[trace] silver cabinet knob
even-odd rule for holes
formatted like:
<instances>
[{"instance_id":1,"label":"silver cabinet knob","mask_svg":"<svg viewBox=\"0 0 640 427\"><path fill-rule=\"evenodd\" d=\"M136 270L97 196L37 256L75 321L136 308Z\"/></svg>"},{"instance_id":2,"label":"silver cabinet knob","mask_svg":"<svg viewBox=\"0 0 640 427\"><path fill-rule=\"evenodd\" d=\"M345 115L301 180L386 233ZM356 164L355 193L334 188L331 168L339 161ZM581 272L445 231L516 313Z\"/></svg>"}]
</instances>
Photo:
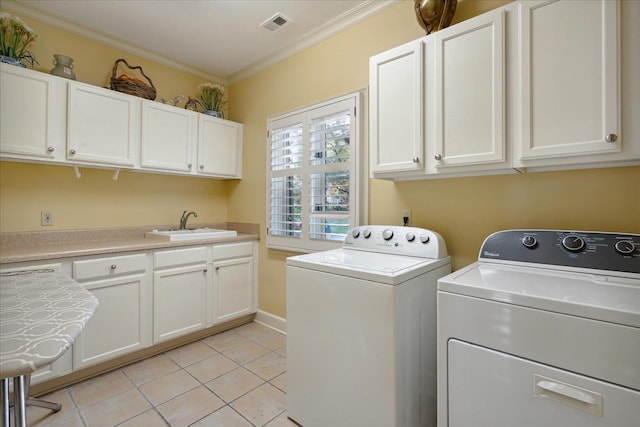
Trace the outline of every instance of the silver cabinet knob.
<instances>
[{"instance_id":1,"label":"silver cabinet knob","mask_svg":"<svg viewBox=\"0 0 640 427\"><path fill-rule=\"evenodd\" d=\"M110 269L113 270L111 271L116 270L117 266L116 264L112 264L110 267Z\"/></svg>"},{"instance_id":2,"label":"silver cabinet knob","mask_svg":"<svg viewBox=\"0 0 640 427\"><path fill-rule=\"evenodd\" d=\"M53 153L55 150L55 148L50 146L47 149L47 150L49 153Z\"/></svg>"},{"instance_id":3,"label":"silver cabinet knob","mask_svg":"<svg viewBox=\"0 0 640 427\"><path fill-rule=\"evenodd\" d=\"M204 165L200 165L200 169L203 170L204 169Z\"/></svg>"},{"instance_id":4,"label":"silver cabinet knob","mask_svg":"<svg viewBox=\"0 0 640 427\"><path fill-rule=\"evenodd\" d=\"M202 272L207 273L208 269L207 270L206 268L202 270L204 271Z\"/></svg>"},{"instance_id":5,"label":"silver cabinet knob","mask_svg":"<svg viewBox=\"0 0 640 427\"><path fill-rule=\"evenodd\" d=\"M76 154L76 150L75 149L71 149L70 152L71 155L75 155Z\"/></svg>"},{"instance_id":6,"label":"silver cabinet knob","mask_svg":"<svg viewBox=\"0 0 640 427\"><path fill-rule=\"evenodd\" d=\"M413 163L419 163L419 157L415 157L412 159Z\"/></svg>"},{"instance_id":7,"label":"silver cabinet knob","mask_svg":"<svg viewBox=\"0 0 640 427\"><path fill-rule=\"evenodd\" d=\"M190 170L192 167L192 163L190 163L187 165Z\"/></svg>"},{"instance_id":8,"label":"silver cabinet knob","mask_svg":"<svg viewBox=\"0 0 640 427\"><path fill-rule=\"evenodd\" d=\"M437 154L434 156L435 160L439 161L443 159L442 158L441 154Z\"/></svg>"},{"instance_id":9,"label":"silver cabinet knob","mask_svg":"<svg viewBox=\"0 0 640 427\"><path fill-rule=\"evenodd\" d=\"M613 143L617 141L617 135L615 134L609 134L605 137L605 141L608 143Z\"/></svg>"},{"instance_id":10,"label":"silver cabinet knob","mask_svg":"<svg viewBox=\"0 0 640 427\"><path fill-rule=\"evenodd\" d=\"M216 266L215 271L219 271L220 267L217 267Z\"/></svg>"}]
</instances>

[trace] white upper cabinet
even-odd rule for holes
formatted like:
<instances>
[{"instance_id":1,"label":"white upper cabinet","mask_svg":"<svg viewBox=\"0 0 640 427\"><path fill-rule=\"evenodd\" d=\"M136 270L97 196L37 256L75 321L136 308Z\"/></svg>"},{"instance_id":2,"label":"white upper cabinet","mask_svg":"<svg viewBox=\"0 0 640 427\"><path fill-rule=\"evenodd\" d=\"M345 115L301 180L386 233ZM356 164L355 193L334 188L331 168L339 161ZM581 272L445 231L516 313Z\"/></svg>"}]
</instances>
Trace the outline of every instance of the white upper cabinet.
<instances>
[{"instance_id":1,"label":"white upper cabinet","mask_svg":"<svg viewBox=\"0 0 640 427\"><path fill-rule=\"evenodd\" d=\"M193 168L193 144L197 130L196 125L198 115L191 111L151 101L143 100L142 105L141 165L142 168L158 169L163 171L190 172Z\"/></svg>"},{"instance_id":2,"label":"white upper cabinet","mask_svg":"<svg viewBox=\"0 0 640 427\"><path fill-rule=\"evenodd\" d=\"M640 2L609 0L568 0L514 2L370 58L371 119L370 128L371 171L374 178L411 179L504 173L520 171L552 170L633 165L640 163L640 80L638 74L640 31L636 22L640 12ZM424 66L421 70L413 61L418 57L424 44ZM416 99L416 91L420 86L424 75L423 104ZM422 110L425 115L416 121L415 113Z\"/></svg>"},{"instance_id":3,"label":"white upper cabinet","mask_svg":"<svg viewBox=\"0 0 640 427\"><path fill-rule=\"evenodd\" d=\"M371 57L369 62L370 86L370 169L374 177L381 173L415 171L421 171L424 167L423 149L424 145L423 124L424 65L423 56L423 43L420 39Z\"/></svg>"},{"instance_id":4,"label":"white upper cabinet","mask_svg":"<svg viewBox=\"0 0 640 427\"><path fill-rule=\"evenodd\" d=\"M242 151L243 129L242 124L237 123L207 115L200 114L198 118L198 166L197 170L198 174L235 178L240 178L242 174Z\"/></svg>"},{"instance_id":5,"label":"white upper cabinet","mask_svg":"<svg viewBox=\"0 0 640 427\"><path fill-rule=\"evenodd\" d=\"M136 150L139 145L140 109L141 99L114 91L104 89L82 83L70 82L68 96L68 127L67 160L74 162L127 167L134 167L136 159Z\"/></svg>"},{"instance_id":6,"label":"white upper cabinet","mask_svg":"<svg viewBox=\"0 0 640 427\"><path fill-rule=\"evenodd\" d=\"M628 142L622 133L620 107L619 3L611 0L523 2L518 4L520 38L520 81L519 89L521 142L517 158L523 166L554 166L606 160L608 154L621 153L622 145ZM632 37L624 41L632 44Z\"/></svg>"},{"instance_id":7,"label":"white upper cabinet","mask_svg":"<svg viewBox=\"0 0 640 427\"><path fill-rule=\"evenodd\" d=\"M435 33L429 41L433 46L432 54L427 57L428 92L427 103L427 173L435 173L490 169L510 168L511 162L507 155L505 103L506 45L506 10L498 9Z\"/></svg>"},{"instance_id":8,"label":"white upper cabinet","mask_svg":"<svg viewBox=\"0 0 640 427\"><path fill-rule=\"evenodd\" d=\"M65 153L66 127L64 125L64 117L66 117L66 82L53 76L15 66L2 63L0 78L0 153L3 159L10 158L27 161L46 162L65 160Z\"/></svg>"}]
</instances>

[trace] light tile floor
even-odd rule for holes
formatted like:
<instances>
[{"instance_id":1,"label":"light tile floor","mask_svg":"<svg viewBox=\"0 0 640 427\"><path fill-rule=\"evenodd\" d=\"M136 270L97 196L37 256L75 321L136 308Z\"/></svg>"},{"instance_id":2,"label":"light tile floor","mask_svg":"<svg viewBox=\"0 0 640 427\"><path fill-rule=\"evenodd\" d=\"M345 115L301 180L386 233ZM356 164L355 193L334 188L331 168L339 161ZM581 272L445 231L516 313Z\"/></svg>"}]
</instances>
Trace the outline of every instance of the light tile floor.
<instances>
[{"instance_id":1,"label":"light tile floor","mask_svg":"<svg viewBox=\"0 0 640 427\"><path fill-rule=\"evenodd\" d=\"M271 427L292 427L296 425L286 417L286 336L263 325L253 322L124 367L41 397L43 399L63 403L63 409L58 413L35 407L27 407L28 423L29 427L65 427L122 426L130 427L181 426L206 427L213 426L236 427L266 426Z\"/></svg>"}]
</instances>

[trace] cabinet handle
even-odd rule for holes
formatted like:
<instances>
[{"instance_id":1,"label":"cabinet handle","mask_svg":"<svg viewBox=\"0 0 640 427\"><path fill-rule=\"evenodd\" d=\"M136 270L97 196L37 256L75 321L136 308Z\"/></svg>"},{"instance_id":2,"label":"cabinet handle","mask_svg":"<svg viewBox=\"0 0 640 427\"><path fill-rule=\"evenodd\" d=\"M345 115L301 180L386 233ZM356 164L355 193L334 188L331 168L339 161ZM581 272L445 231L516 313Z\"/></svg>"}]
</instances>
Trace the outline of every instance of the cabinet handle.
<instances>
[{"instance_id":1,"label":"cabinet handle","mask_svg":"<svg viewBox=\"0 0 640 427\"><path fill-rule=\"evenodd\" d=\"M204 165L200 165L200 168L201 170L204 169Z\"/></svg>"},{"instance_id":2,"label":"cabinet handle","mask_svg":"<svg viewBox=\"0 0 640 427\"><path fill-rule=\"evenodd\" d=\"M435 160L439 161L443 159L442 158L441 154L437 154L433 157L435 157Z\"/></svg>"},{"instance_id":3,"label":"cabinet handle","mask_svg":"<svg viewBox=\"0 0 640 427\"><path fill-rule=\"evenodd\" d=\"M55 150L55 148L50 146L47 149L47 150L49 153L53 153Z\"/></svg>"},{"instance_id":4,"label":"cabinet handle","mask_svg":"<svg viewBox=\"0 0 640 427\"><path fill-rule=\"evenodd\" d=\"M605 141L608 143L613 143L617 141L617 135L615 134L609 134L605 137Z\"/></svg>"},{"instance_id":5,"label":"cabinet handle","mask_svg":"<svg viewBox=\"0 0 640 427\"><path fill-rule=\"evenodd\" d=\"M215 270L218 271L219 271L220 267L215 267Z\"/></svg>"},{"instance_id":6,"label":"cabinet handle","mask_svg":"<svg viewBox=\"0 0 640 427\"><path fill-rule=\"evenodd\" d=\"M205 268L206 269L203 269L204 274L205 273L209 270Z\"/></svg>"},{"instance_id":7,"label":"cabinet handle","mask_svg":"<svg viewBox=\"0 0 640 427\"><path fill-rule=\"evenodd\" d=\"M413 163L419 163L419 157L415 157L412 159Z\"/></svg>"},{"instance_id":8,"label":"cabinet handle","mask_svg":"<svg viewBox=\"0 0 640 427\"><path fill-rule=\"evenodd\" d=\"M190 163L187 165L190 170L192 167L192 163Z\"/></svg>"},{"instance_id":9,"label":"cabinet handle","mask_svg":"<svg viewBox=\"0 0 640 427\"><path fill-rule=\"evenodd\" d=\"M75 155L76 154L76 150L75 149L71 149L70 152L71 155Z\"/></svg>"},{"instance_id":10,"label":"cabinet handle","mask_svg":"<svg viewBox=\"0 0 640 427\"><path fill-rule=\"evenodd\" d=\"M116 264L112 264L110 267L110 269L113 270L111 271L116 270L117 266Z\"/></svg>"}]
</instances>

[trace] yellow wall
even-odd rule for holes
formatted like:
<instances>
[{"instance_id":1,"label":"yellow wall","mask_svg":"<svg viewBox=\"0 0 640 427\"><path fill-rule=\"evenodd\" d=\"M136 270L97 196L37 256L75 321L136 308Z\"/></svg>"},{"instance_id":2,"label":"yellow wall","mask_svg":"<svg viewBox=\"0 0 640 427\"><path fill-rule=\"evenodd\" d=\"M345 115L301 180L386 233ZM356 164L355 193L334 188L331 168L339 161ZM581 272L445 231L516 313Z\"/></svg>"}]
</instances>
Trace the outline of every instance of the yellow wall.
<instances>
[{"instance_id":1,"label":"yellow wall","mask_svg":"<svg viewBox=\"0 0 640 427\"><path fill-rule=\"evenodd\" d=\"M203 221L233 221L259 223L263 232L260 247L259 305L261 310L286 318L285 284L285 253L265 250L266 208L266 123L267 117L338 95L364 88L368 85L368 57L424 35L415 20L411 1L403 1L344 32L230 87L231 119L245 124L243 180L224 182L215 180L130 173L121 173L119 181L113 182L109 171L83 170L83 179L75 180L71 168L0 163L0 231L40 230L40 209L52 209L57 229L160 224L176 222L182 209L195 209ZM445 238L456 269L474 261L483 238L495 230L510 228L566 228L619 231L640 233L640 201L637 195L640 167L434 180L397 183L370 179L369 200L369 222L398 224L401 209L412 209L414 225L439 231ZM201 79L95 43L27 19L41 36L41 42L33 50L47 72L53 53L68 54L76 59L76 73L81 81L106 86L115 58L124 57L133 65L141 65L157 86L159 97L171 97L179 93L195 95ZM478 1L459 2L455 23L499 6L507 1Z\"/></svg>"},{"instance_id":2,"label":"yellow wall","mask_svg":"<svg viewBox=\"0 0 640 427\"><path fill-rule=\"evenodd\" d=\"M637 188L640 176L640 168L629 167L578 171L420 181L397 183L370 179L369 198L369 224L400 224L401 209L412 209L413 225L432 229L441 233L446 241L456 269L475 261L483 238L497 230L511 228L551 228L640 232L640 205ZM260 222L264 234L260 246L260 309L286 318L285 283L285 257L291 254L266 250L264 239L266 210L265 192L266 146L265 125L267 117L334 96L363 88L368 85L368 57L424 35L413 14L413 2L404 1L342 33L287 60L232 86L235 117L245 124L245 179L232 185L230 194L229 217L239 221ZM454 23L509 3L505 1L466 1L459 3Z\"/></svg>"}]
</instances>

